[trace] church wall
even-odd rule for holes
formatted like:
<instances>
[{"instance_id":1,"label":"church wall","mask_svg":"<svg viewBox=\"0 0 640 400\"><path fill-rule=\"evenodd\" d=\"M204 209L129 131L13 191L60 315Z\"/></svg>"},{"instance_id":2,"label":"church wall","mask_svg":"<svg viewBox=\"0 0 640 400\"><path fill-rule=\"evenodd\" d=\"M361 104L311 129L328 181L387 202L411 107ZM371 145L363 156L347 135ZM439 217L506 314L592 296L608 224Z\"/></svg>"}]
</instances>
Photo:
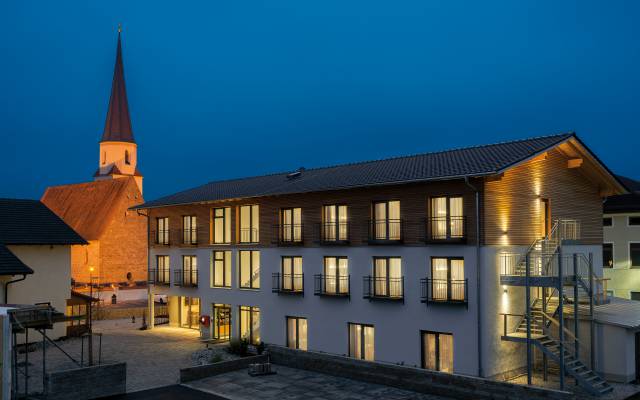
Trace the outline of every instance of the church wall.
<instances>
[{"instance_id":1,"label":"church wall","mask_svg":"<svg viewBox=\"0 0 640 400\"><path fill-rule=\"evenodd\" d=\"M100 242L96 240L89 241L89 245L77 245L71 246L71 274L76 283L81 284L86 284L90 282L91 276L96 277L100 277ZM92 267L94 271L90 271Z\"/></svg>"},{"instance_id":2,"label":"church wall","mask_svg":"<svg viewBox=\"0 0 640 400\"><path fill-rule=\"evenodd\" d=\"M101 271L102 283L118 283L142 281L146 282L147 278L147 218L139 215L134 211L130 211L127 209L144 201L132 179L131 184L127 186L126 193L118 204L114 204L115 210L111 215L112 219L109 223L107 228L100 238ZM127 274L131 272L131 280L127 279Z\"/></svg>"}]
</instances>

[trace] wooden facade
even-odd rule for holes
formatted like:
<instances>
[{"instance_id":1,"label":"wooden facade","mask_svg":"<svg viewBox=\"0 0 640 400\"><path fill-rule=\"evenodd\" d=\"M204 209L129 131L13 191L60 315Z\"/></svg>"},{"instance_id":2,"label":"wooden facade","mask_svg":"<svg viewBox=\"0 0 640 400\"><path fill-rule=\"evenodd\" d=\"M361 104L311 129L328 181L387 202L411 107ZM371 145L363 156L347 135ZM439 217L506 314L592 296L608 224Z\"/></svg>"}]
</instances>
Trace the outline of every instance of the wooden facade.
<instances>
[{"instance_id":1,"label":"wooden facade","mask_svg":"<svg viewBox=\"0 0 640 400\"><path fill-rule=\"evenodd\" d=\"M373 203L379 201L400 200L403 245L418 246L427 244L427 220L430 216L429 198L441 196L463 196L465 221L465 240L459 242L471 245L476 245L476 225L475 192L471 185L480 192L481 244L502 246L513 245L529 245L543 234L541 225L545 204L548 209L547 222L550 226L555 219L574 219L580 223L582 244L602 244L601 210L602 206L602 189L589 174L588 165L580 163L557 147L506 171L499 176L471 179L468 184L462 179L361 188L220 201L207 203L150 208L150 244L154 246L158 217L169 217L171 245L182 245L182 216L195 215L197 219L197 246L211 246L212 231L211 214L214 207L231 207L231 244L239 244L239 222L237 216L241 205L259 204L259 243L250 243L246 247L270 247L278 245L276 229L279 223L279 211L284 208L302 208L303 241L299 245L311 247L320 245L320 225L322 221L322 206L331 204L348 206L349 232L348 246L368 245L369 222L372 218Z\"/></svg>"}]
</instances>

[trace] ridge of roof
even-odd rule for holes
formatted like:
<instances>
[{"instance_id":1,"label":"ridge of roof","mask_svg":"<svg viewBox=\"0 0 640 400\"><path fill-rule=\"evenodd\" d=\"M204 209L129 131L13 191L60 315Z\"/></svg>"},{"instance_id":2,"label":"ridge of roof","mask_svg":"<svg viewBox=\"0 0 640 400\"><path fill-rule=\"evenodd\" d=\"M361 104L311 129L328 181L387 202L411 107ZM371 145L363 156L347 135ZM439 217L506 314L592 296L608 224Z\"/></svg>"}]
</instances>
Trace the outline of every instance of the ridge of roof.
<instances>
[{"instance_id":1,"label":"ridge of roof","mask_svg":"<svg viewBox=\"0 0 640 400\"><path fill-rule=\"evenodd\" d=\"M485 176L497 173L524 161L573 137L577 137L573 131L557 134L430 152L305 169L299 178L284 180L292 171L214 181L158 198L131 208L140 209L174 205L198 203L236 198L247 198L318 191L337 190L360 187L406 183L433 180L454 179L466 177Z\"/></svg>"}]
</instances>

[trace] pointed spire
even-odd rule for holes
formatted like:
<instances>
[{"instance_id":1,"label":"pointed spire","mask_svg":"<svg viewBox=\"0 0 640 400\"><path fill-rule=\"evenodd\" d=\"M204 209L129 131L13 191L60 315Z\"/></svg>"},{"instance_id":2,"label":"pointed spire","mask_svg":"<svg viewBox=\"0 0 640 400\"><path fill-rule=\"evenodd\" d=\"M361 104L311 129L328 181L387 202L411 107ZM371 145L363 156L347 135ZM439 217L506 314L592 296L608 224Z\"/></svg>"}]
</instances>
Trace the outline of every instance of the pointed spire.
<instances>
[{"instance_id":1,"label":"pointed spire","mask_svg":"<svg viewBox=\"0 0 640 400\"><path fill-rule=\"evenodd\" d=\"M135 142L132 131L127 99L124 75L121 46L121 24L118 29L117 52L111 92L107 116L104 130L101 141L114 141Z\"/></svg>"}]
</instances>

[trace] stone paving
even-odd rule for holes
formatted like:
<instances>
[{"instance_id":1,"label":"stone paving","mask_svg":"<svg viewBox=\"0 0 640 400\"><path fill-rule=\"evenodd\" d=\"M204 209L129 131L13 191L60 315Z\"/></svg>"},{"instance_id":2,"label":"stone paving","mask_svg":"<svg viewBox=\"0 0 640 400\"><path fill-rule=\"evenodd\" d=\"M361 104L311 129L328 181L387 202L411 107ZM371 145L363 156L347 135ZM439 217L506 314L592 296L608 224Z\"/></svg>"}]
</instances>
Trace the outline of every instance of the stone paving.
<instances>
[{"instance_id":1,"label":"stone paving","mask_svg":"<svg viewBox=\"0 0 640 400\"><path fill-rule=\"evenodd\" d=\"M186 386L233 400L292 400L296 399L313 400L371 400L375 399L396 400L449 400L444 397L417 393L385 386L361 382L349 379L275 365L277 374L257 377L250 377L245 369L232 372L191 382Z\"/></svg>"},{"instance_id":2,"label":"stone paving","mask_svg":"<svg viewBox=\"0 0 640 400\"><path fill-rule=\"evenodd\" d=\"M631 383L627 384L609 382L614 390L606 395L597 397L591 395L581 388L575 385L575 381L568 376L565 382L565 390L573 392L578 400L625 400L636 394L640 393L640 385ZM550 389L560 390L559 379L558 375L550 373L546 382L543 379L542 373L536 371L533 373L532 380L533 385ZM509 380L508 382L526 385L527 381L526 375L522 375Z\"/></svg>"},{"instance_id":3,"label":"stone paving","mask_svg":"<svg viewBox=\"0 0 640 400\"><path fill-rule=\"evenodd\" d=\"M132 324L130 319L124 320L94 321L94 331L103 333L102 346L102 363L127 362L127 392L179 383L179 369L193 365L191 354L205 346L198 340L200 332L193 330L161 326L149 331L139 331L140 321ZM29 354L30 373L29 392L40 391L42 386L42 351L38 350ZM63 353L51 346L47 346L47 371L77 368ZM57 343L74 358L80 361L81 349L81 340L75 338ZM97 361L98 341L96 337L94 344L95 363ZM19 362L25 358L21 353ZM87 344L85 340L85 361Z\"/></svg>"}]
</instances>

